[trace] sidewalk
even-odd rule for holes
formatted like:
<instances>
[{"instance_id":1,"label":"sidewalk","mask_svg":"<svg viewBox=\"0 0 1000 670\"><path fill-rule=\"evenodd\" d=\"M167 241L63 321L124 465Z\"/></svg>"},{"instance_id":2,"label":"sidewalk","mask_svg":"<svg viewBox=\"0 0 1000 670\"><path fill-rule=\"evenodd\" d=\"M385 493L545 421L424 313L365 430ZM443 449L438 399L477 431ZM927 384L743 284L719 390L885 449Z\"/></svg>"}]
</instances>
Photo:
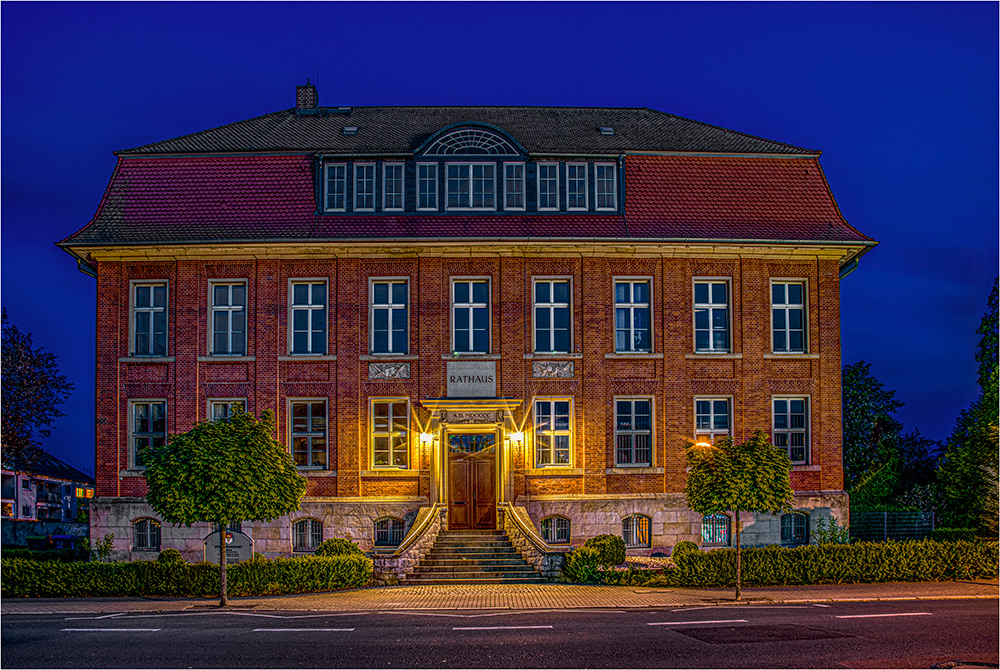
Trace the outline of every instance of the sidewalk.
<instances>
[{"instance_id":1,"label":"sidewalk","mask_svg":"<svg viewBox=\"0 0 1000 670\"><path fill-rule=\"evenodd\" d=\"M720 604L763 604L817 602L985 598L998 599L1000 585L995 581L978 581L767 587L744 588L741 602L735 603L733 588L659 588L557 584L522 585L420 586L383 587L301 595L230 598L231 609L322 611L339 612L399 610L476 610L485 609L520 610L645 608L699 606ZM4 598L0 603L0 614L57 614L179 611L215 607L218 598L120 598L26 599Z\"/></svg>"}]
</instances>

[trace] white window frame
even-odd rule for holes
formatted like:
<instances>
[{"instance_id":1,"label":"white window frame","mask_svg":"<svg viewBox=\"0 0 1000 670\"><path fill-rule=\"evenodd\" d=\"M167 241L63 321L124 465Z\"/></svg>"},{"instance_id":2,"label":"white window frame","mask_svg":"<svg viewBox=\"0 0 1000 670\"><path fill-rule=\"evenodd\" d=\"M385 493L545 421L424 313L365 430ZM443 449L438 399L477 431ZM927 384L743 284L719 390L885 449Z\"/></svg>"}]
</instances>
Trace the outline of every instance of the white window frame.
<instances>
[{"instance_id":1,"label":"white window frame","mask_svg":"<svg viewBox=\"0 0 1000 670\"><path fill-rule=\"evenodd\" d=\"M612 278L613 322L614 350L616 354L649 354L655 352L654 325L654 282L652 276L616 276ZM648 311L649 325L649 349L634 349L635 336L634 317L635 309L642 308L642 303L634 302L634 286L638 283L647 283L649 299L645 307ZM617 348L617 309L629 309L630 319L629 317L630 348L623 350ZM617 303L616 288L617 283L629 283L631 286L629 290L629 303Z\"/></svg>"},{"instance_id":2,"label":"white window frame","mask_svg":"<svg viewBox=\"0 0 1000 670\"><path fill-rule=\"evenodd\" d=\"M382 210L387 212L392 211L403 211L405 206L405 163L401 162L387 162L382 163L383 170ZM388 172L390 168L399 170L399 189L398 194L399 202L399 206L390 206L388 201L390 196ZM391 197L396 197L397 193L393 192Z\"/></svg>"},{"instance_id":3,"label":"white window frame","mask_svg":"<svg viewBox=\"0 0 1000 670\"><path fill-rule=\"evenodd\" d=\"M614 451L615 467L619 468L642 467L651 467L655 460L655 439L656 409L654 396L644 395L627 395L625 396L616 396L612 399L614 403L613 414ZM631 452L634 458L637 451L635 444L635 436L649 435L649 460L626 463L620 462L618 456L618 435L626 435L631 436ZM648 430L640 430L635 428L635 405L636 401L649 403L650 410L649 415L650 426ZM620 430L618 426L618 402L631 402L632 429Z\"/></svg>"},{"instance_id":4,"label":"white window frame","mask_svg":"<svg viewBox=\"0 0 1000 670\"><path fill-rule=\"evenodd\" d=\"M700 395L694 397L693 405L694 415L694 431L696 442L704 438L713 443L718 437L734 437L734 409L733 396L727 395ZM724 430L715 428L715 405L716 401L727 401L727 418L728 428ZM708 429L698 429L698 402L710 402L710 425Z\"/></svg>"},{"instance_id":5,"label":"white window frame","mask_svg":"<svg viewBox=\"0 0 1000 670\"><path fill-rule=\"evenodd\" d=\"M437 211L439 208L439 163L419 162L416 165L416 179L417 183L416 198L416 211ZM423 183L429 181L433 184L432 196L433 200L433 206L429 207L420 207L422 188ZM433 173L433 179L421 178L420 172L421 168L430 168Z\"/></svg>"},{"instance_id":6,"label":"white window frame","mask_svg":"<svg viewBox=\"0 0 1000 670\"><path fill-rule=\"evenodd\" d=\"M208 341L207 347L208 355L221 357L244 356L249 355L248 347L249 341L249 319L248 315L249 293L249 281L245 279L235 279L213 278L208 281L208 311L209 321L206 329ZM229 352L220 353L214 350L215 340L215 318L216 312L227 312L227 336ZM243 354L232 353L233 347L233 314L241 310L244 316L243 341ZM230 286L229 293L230 302L229 306L215 307L214 302L214 288L221 285ZM244 290L244 305L238 308L232 306L232 287L241 285Z\"/></svg>"},{"instance_id":7,"label":"white window frame","mask_svg":"<svg viewBox=\"0 0 1000 670\"><path fill-rule=\"evenodd\" d=\"M492 352L492 319L493 315L492 302L492 276L456 276L450 278L450 294L449 315L451 338L451 352L462 355L477 355L488 354ZM487 351L483 352L471 351L474 342L473 309L486 307L488 318L487 336L488 344ZM460 306L469 309L469 350L459 352L456 348L456 334L455 309ZM483 305L474 301L471 282L487 282L488 299L487 304ZM455 283L470 282L469 302L458 305L455 301Z\"/></svg>"},{"instance_id":8,"label":"white window frame","mask_svg":"<svg viewBox=\"0 0 1000 670\"><path fill-rule=\"evenodd\" d=\"M410 294L409 277L373 277L369 278L369 354L383 356L405 355L409 353L410 317ZM375 314L376 310L384 310L388 312L388 320L389 332L387 344L389 350L385 352L375 352ZM404 345L402 351L392 351L392 322L393 312L399 308L406 312L406 332ZM389 303L382 305L375 305L375 284L389 284ZM393 284L405 284L407 291L407 299L404 304L392 303L392 288Z\"/></svg>"},{"instance_id":9,"label":"white window frame","mask_svg":"<svg viewBox=\"0 0 1000 670\"><path fill-rule=\"evenodd\" d=\"M770 345L771 353L781 355L800 355L809 353L809 312L808 308L809 298L809 287L808 280L803 278L780 278L774 277L770 279L768 290L768 300L770 307L771 338ZM776 331L774 317L776 307L773 301L773 289L775 284L786 284L785 294L787 299L787 284L799 284L802 288L802 303L794 305L787 303L776 308L785 311L785 350L778 350L774 348L774 335ZM789 350L789 333L793 330L788 327L788 313L790 309L802 309L802 350Z\"/></svg>"},{"instance_id":10,"label":"white window frame","mask_svg":"<svg viewBox=\"0 0 1000 670\"><path fill-rule=\"evenodd\" d=\"M330 301L329 280L325 277L295 277L288 279L287 298L288 311L287 316L287 351L289 355L304 357L326 355L329 347L330 331L330 322L329 307ZM294 287L300 284L312 285L323 284L325 288L326 298L322 305L314 305L310 303L306 305L294 305ZM294 317L296 311L304 311L308 312L307 323L307 336L308 352L294 352ZM312 322L312 311L317 309L324 309L324 327L326 335L324 342L323 351L312 351L313 333ZM309 291L310 301L312 298L312 290L310 287Z\"/></svg>"},{"instance_id":11,"label":"white window frame","mask_svg":"<svg viewBox=\"0 0 1000 670\"><path fill-rule=\"evenodd\" d=\"M303 517L292 521L291 534L292 549L293 553L301 553L314 552L323 541L324 527L322 520L311 517ZM305 545L296 545L297 531L296 527L303 523L308 523L307 532L303 534L308 540ZM316 528L315 524L319 524L319 542L315 542L316 536Z\"/></svg>"},{"instance_id":12,"label":"white window frame","mask_svg":"<svg viewBox=\"0 0 1000 670\"><path fill-rule=\"evenodd\" d=\"M573 276L532 276L531 291L532 308L531 313L531 325L533 352L538 353L572 353L574 349L574 343ZM569 334L568 349L564 351L555 351L554 346L555 335L554 320L555 309L566 307L569 313ZM549 307L550 327L548 333L551 347L541 348L537 340L536 311L539 307ZM552 283L565 282L568 286L568 299L566 303L558 303L553 301ZM550 284L550 299L548 303L536 303L536 285L541 282Z\"/></svg>"},{"instance_id":13,"label":"white window frame","mask_svg":"<svg viewBox=\"0 0 1000 670\"><path fill-rule=\"evenodd\" d=\"M348 173L348 167L347 163L329 163L324 165L324 211L329 212L345 212L347 209ZM338 170L342 171L342 175L338 180L342 185L342 192L339 197L342 199L343 206L339 207L330 207L331 191L330 192L331 179L331 171Z\"/></svg>"},{"instance_id":14,"label":"white window frame","mask_svg":"<svg viewBox=\"0 0 1000 670\"><path fill-rule=\"evenodd\" d=\"M595 177L595 211L617 211L617 165L612 162L596 162L594 171ZM612 206L601 206L601 195L600 186L601 182L607 182L607 180L602 180L599 176L601 168L610 167L612 174L610 182L612 187L610 195Z\"/></svg>"},{"instance_id":15,"label":"white window frame","mask_svg":"<svg viewBox=\"0 0 1000 670\"><path fill-rule=\"evenodd\" d=\"M329 468L330 448L330 424L329 399L325 397L296 397L287 399L286 404L287 409L286 430L288 437L288 448L294 462L295 455L294 442L295 437L304 437L308 439L307 460L310 462L304 465L295 464L299 470L324 470ZM317 465L312 463L312 439L320 435L317 431L313 431L311 424L312 417L311 410L308 411L309 417L309 424L306 431L294 432L294 404L303 404L324 403L325 425L322 434L324 442L324 463Z\"/></svg>"},{"instance_id":16,"label":"white window frame","mask_svg":"<svg viewBox=\"0 0 1000 670\"><path fill-rule=\"evenodd\" d=\"M567 211L589 211L589 174L588 163L584 162L566 162L565 176L567 196ZM581 181L579 177L571 178L570 175L571 171L579 168L583 169L582 185L583 201L583 206L571 206L571 198L572 192L571 183L574 181L580 183Z\"/></svg>"},{"instance_id":17,"label":"white window frame","mask_svg":"<svg viewBox=\"0 0 1000 670\"><path fill-rule=\"evenodd\" d=\"M811 396L807 394L782 394L771 396L772 431L771 436L772 442L776 447L785 451L793 465L806 465L811 463L811 432L812 420L811 415L812 409ZM795 401L801 401L805 402L804 413L804 427L800 429L790 427L792 414L790 405L786 406L786 414L788 418L787 426L781 429L777 428L777 413L774 406L777 401L784 401L788 403ZM804 433L804 458L800 460L792 459L791 437L792 433ZM787 436L786 440L788 444L784 446L777 446L778 434Z\"/></svg>"},{"instance_id":18,"label":"white window frame","mask_svg":"<svg viewBox=\"0 0 1000 670\"><path fill-rule=\"evenodd\" d=\"M503 207L504 211L525 211L527 202L526 185L526 166L525 162L503 162L503 183L504 187L503 192ZM507 185L512 182L519 185L520 190L521 206L510 205L508 201L511 191ZM517 168L520 167L520 177L508 178L507 172L509 168Z\"/></svg>"},{"instance_id":19,"label":"white window frame","mask_svg":"<svg viewBox=\"0 0 1000 670\"><path fill-rule=\"evenodd\" d=\"M573 468L574 456L574 399L570 396L538 396L532 398L531 410L532 420L533 450L532 450L535 468ZM568 402L568 429L555 429L555 406L557 402ZM539 428L537 406L540 402L549 405L550 428L544 432ZM555 437L567 436L567 461L562 463L557 462L556 456ZM551 462L546 462L539 458L540 436L545 435L550 437L548 452Z\"/></svg>"},{"instance_id":20,"label":"white window frame","mask_svg":"<svg viewBox=\"0 0 1000 670\"><path fill-rule=\"evenodd\" d=\"M247 412L247 399L244 397L234 397L230 398L208 398L206 402L206 421L215 422L219 420L227 420L233 414L233 405L237 404L241 404L244 412ZM217 405L226 407L226 416L218 420L215 416L214 410Z\"/></svg>"},{"instance_id":21,"label":"white window frame","mask_svg":"<svg viewBox=\"0 0 1000 670\"><path fill-rule=\"evenodd\" d=\"M377 178L377 166L375 162L356 162L354 165L354 187L353 210L361 212L374 212L376 208L376 200L377 190L376 186ZM371 207L359 206L359 198L364 197L367 199L367 191L363 192L359 190L359 181L362 181L361 172L371 170L371 176L370 181L371 185ZM362 180L367 183L369 180L367 176Z\"/></svg>"},{"instance_id":22,"label":"white window frame","mask_svg":"<svg viewBox=\"0 0 1000 670\"><path fill-rule=\"evenodd\" d=\"M404 470L409 468L411 456L411 409L409 397L371 397L369 401L369 440L371 469L376 470ZM397 436L392 428L395 417L392 413L392 405L406 403L406 432L403 449L405 450L405 462L402 466L394 464L395 451L392 444L392 438ZM375 427L375 404L389 404L389 432L376 432ZM380 465L375 464L376 438L389 438L388 464Z\"/></svg>"},{"instance_id":23,"label":"white window frame","mask_svg":"<svg viewBox=\"0 0 1000 670\"><path fill-rule=\"evenodd\" d=\"M444 164L445 172L445 211L497 211L497 163L488 161L450 161ZM475 168L490 166L493 172L492 183L492 205L477 207L473 205L475 195L474 186L476 178L474 174ZM468 176L460 179L468 179L468 202L464 205L452 206L450 203L451 187L448 171L451 167L468 168Z\"/></svg>"},{"instance_id":24,"label":"white window frame","mask_svg":"<svg viewBox=\"0 0 1000 670\"><path fill-rule=\"evenodd\" d=\"M700 354L727 354L733 352L732 331L732 282L730 277L694 277L692 281L692 324L693 352ZM721 308L726 310L726 331L727 347L720 349L714 347L714 310ZM699 349L697 341L697 313L699 309L707 309L709 326L709 344L708 348ZM713 302L711 285L724 284L726 292L726 302L722 305ZM697 288L698 284L707 284L709 288L709 303L699 303L697 299Z\"/></svg>"},{"instance_id":25,"label":"white window frame","mask_svg":"<svg viewBox=\"0 0 1000 670\"><path fill-rule=\"evenodd\" d=\"M165 444L169 435L169 406L166 398L136 398L128 400L128 413L127 417L128 425L128 462L130 470L144 470L146 465L138 464L135 439L140 436L145 438L154 437L159 433L147 432L135 433L135 406L140 405L151 405L155 403L163 403L164 425L163 438Z\"/></svg>"},{"instance_id":26,"label":"white window frame","mask_svg":"<svg viewBox=\"0 0 1000 670\"><path fill-rule=\"evenodd\" d=\"M129 299L130 303L129 324L129 350L131 356L142 357L165 357L170 355L170 292L169 279L153 279L151 280L129 280ZM152 353L139 353L136 344L136 336L137 330L136 325L138 312L150 313L150 350L155 340L153 322L155 313L163 312L165 324L164 335L164 351ZM162 285L165 289L164 307L160 309L153 306L141 308L137 307L137 290L141 287L154 287Z\"/></svg>"},{"instance_id":27,"label":"white window frame","mask_svg":"<svg viewBox=\"0 0 1000 670\"><path fill-rule=\"evenodd\" d=\"M536 211L559 211L559 162L547 161L541 161L536 163ZM542 206L542 189L541 187L543 179L542 174L543 168L548 168L552 167L556 170L555 178L551 180L554 185L555 191L555 206ZM549 178L545 178L546 183L550 181Z\"/></svg>"}]
</instances>

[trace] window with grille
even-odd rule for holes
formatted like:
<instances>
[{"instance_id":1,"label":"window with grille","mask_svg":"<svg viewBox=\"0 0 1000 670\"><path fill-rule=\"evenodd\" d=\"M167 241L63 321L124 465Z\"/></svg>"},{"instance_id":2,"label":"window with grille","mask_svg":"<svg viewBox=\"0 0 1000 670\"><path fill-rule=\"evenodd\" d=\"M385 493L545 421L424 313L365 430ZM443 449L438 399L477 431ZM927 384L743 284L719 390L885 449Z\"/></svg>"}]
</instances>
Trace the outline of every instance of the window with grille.
<instances>
[{"instance_id":1,"label":"window with grille","mask_svg":"<svg viewBox=\"0 0 1000 670\"><path fill-rule=\"evenodd\" d=\"M291 298L290 311L291 354L321 355L326 353L327 337L326 308L327 286L325 281L293 281L290 285Z\"/></svg>"},{"instance_id":2,"label":"window with grille","mask_svg":"<svg viewBox=\"0 0 1000 670\"><path fill-rule=\"evenodd\" d=\"M793 464L807 464L809 457L809 436L808 397L799 397L797 398L773 398L773 424L772 439L774 446L785 450Z\"/></svg>"},{"instance_id":3,"label":"window with grille","mask_svg":"<svg viewBox=\"0 0 1000 670\"><path fill-rule=\"evenodd\" d=\"M475 280L453 280L452 285L453 353L490 353L490 282L487 278Z\"/></svg>"},{"instance_id":4,"label":"window with grille","mask_svg":"<svg viewBox=\"0 0 1000 670\"><path fill-rule=\"evenodd\" d=\"M718 281L695 281L694 286L694 317L695 351L699 353L730 353L729 318L729 285L727 280Z\"/></svg>"},{"instance_id":5,"label":"window with grille","mask_svg":"<svg viewBox=\"0 0 1000 670\"><path fill-rule=\"evenodd\" d=\"M622 519L622 537L627 548L644 547L651 547L651 521L649 517L642 515L631 515Z\"/></svg>"},{"instance_id":6,"label":"window with grille","mask_svg":"<svg viewBox=\"0 0 1000 670\"><path fill-rule=\"evenodd\" d=\"M140 551L159 551L161 540L161 529L160 524L157 520L149 518L143 518L133 522L133 550Z\"/></svg>"},{"instance_id":7,"label":"window with grille","mask_svg":"<svg viewBox=\"0 0 1000 670\"><path fill-rule=\"evenodd\" d=\"M781 544L794 546L807 544L809 541L809 517L801 513L792 512L781 516Z\"/></svg>"},{"instance_id":8,"label":"window with grille","mask_svg":"<svg viewBox=\"0 0 1000 670\"><path fill-rule=\"evenodd\" d=\"M549 516L541 520L541 531L542 537L548 544L568 544L570 541L570 519L560 516Z\"/></svg>"},{"instance_id":9,"label":"window with grille","mask_svg":"<svg viewBox=\"0 0 1000 670\"><path fill-rule=\"evenodd\" d=\"M325 207L326 211L346 211L347 179L347 165L343 163L338 164L329 164L325 166L326 176L326 200Z\"/></svg>"},{"instance_id":10,"label":"window with grille","mask_svg":"<svg viewBox=\"0 0 1000 670\"><path fill-rule=\"evenodd\" d=\"M167 356L167 326L168 322L167 301L167 282L137 282L132 284L133 345L132 352L134 356Z\"/></svg>"},{"instance_id":11,"label":"window with grille","mask_svg":"<svg viewBox=\"0 0 1000 670\"><path fill-rule=\"evenodd\" d=\"M462 209L485 210L495 210L495 163L471 163L465 164L447 163L446 168L446 208L450 210Z\"/></svg>"},{"instance_id":12,"label":"window with grille","mask_svg":"<svg viewBox=\"0 0 1000 670\"><path fill-rule=\"evenodd\" d=\"M704 516L702 520L702 541L703 545L720 546L730 546L730 539L731 519L728 514L720 513Z\"/></svg>"},{"instance_id":13,"label":"window with grille","mask_svg":"<svg viewBox=\"0 0 1000 670\"><path fill-rule=\"evenodd\" d=\"M616 197L617 187L615 164L611 163L596 163L595 168L595 209L600 211L603 210L615 210L617 207Z\"/></svg>"},{"instance_id":14,"label":"window with grille","mask_svg":"<svg viewBox=\"0 0 1000 670\"><path fill-rule=\"evenodd\" d=\"M401 519L395 518L387 517L376 520L374 526L374 545L387 547L398 546L402 541L404 537L404 523Z\"/></svg>"},{"instance_id":15,"label":"window with grille","mask_svg":"<svg viewBox=\"0 0 1000 670\"><path fill-rule=\"evenodd\" d=\"M321 521L314 519L303 519L293 523L293 551L301 552L314 551L323 540L323 526Z\"/></svg>"},{"instance_id":16,"label":"window with grille","mask_svg":"<svg viewBox=\"0 0 1000 670\"><path fill-rule=\"evenodd\" d=\"M354 198L354 211L375 211L375 195L376 167L374 163L357 163L355 167Z\"/></svg>"},{"instance_id":17,"label":"window with grille","mask_svg":"<svg viewBox=\"0 0 1000 670\"><path fill-rule=\"evenodd\" d=\"M372 400L372 446L374 467L406 468L408 464L408 443L409 403L407 399Z\"/></svg>"},{"instance_id":18,"label":"window with grille","mask_svg":"<svg viewBox=\"0 0 1000 670\"><path fill-rule=\"evenodd\" d=\"M406 354L408 350L408 282L404 280L372 280L371 287L370 319L371 327L371 354Z\"/></svg>"},{"instance_id":19,"label":"window with grille","mask_svg":"<svg viewBox=\"0 0 1000 670\"><path fill-rule=\"evenodd\" d=\"M549 400L537 400L534 404L534 415L535 427L534 434L536 457L536 467L553 466L570 466L571 425L571 410L572 404L569 399L561 399Z\"/></svg>"},{"instance_id":20,"label":"window with grille","mask_svg":"<svg viewBox=\"0 0 1000 670\"><path fill-rule=\"evenodd\" d=\"M566 163L566 198L567 210L588 210L588 194L587 163Z\"/></svg>"},{"instance_id":21,"label":"window with grille","mask_svg":"<svg viewBox=\"0 0 1000 670\"><path fill-rule=\"evenodd\" d=\"M571 346L571 326L570 283L569 279L535 279L534 284L534 319L535 353L569 353Z\"/></svg>"},{"instance_id":22,"label":"window with grille","mask_svg":"<svg viewBox=\"0 0 1000 670\"><path fill-rule=\"evenodd\" d=\"M525 163L504 163L504 209L510 211L523 211L525 208Z\"/></svg>"},{"instance_id":23,"label":"window with grille","mask_svg":"<svg viewBox=\"0 0 1000 670\"><path fill-rule=\"evenodd\" d=\"M632 353L651 352L651 325L650 282L646 280L617 280L614 285L615 299L615 351L619 353Z\"/></svg>"},{"instance_id":24,"label":"window with grille","mask_svg":"<svg viewBox=\"0 0 1000 670\"><path fill-rule=\"evenodd\" d=\"M246 309L247 291L245 282L214 282L210 282L212 331L211 338L211 354L221 356L242 356L246 354L247 329Z\"/></svg>"},{"instance_id":25,"label":"window with grille","mask_svg":"<svg viewBox=\"0 0 1000 670\"><path fill-rule=\"evenodd\" d=\"M166 406L166 401L162 400L154 401L132 401L131 421L132 465L135 469L144 467L140 452L146 448L159 448L166 444L167 427Z\"/></svg>"},{"instance_id":26,"label":"window with grille","mask_svg":"<svg viewBox=\"0 0 1000 670\"><path fill-rule=\"evenodd\" d=\"M616 465L620 467L651 466L652 418L651 413L652 401L648 399L617 398L615 402L615 423Z\"/></svg>"},{"instance_id":27,"label":"window with grille","mask_svg":"<svg viewBox=\"0 0 1000 670\"><path fill-rule=\"evenodd\" d=\"M404 206L404 165L401 163L383 163L383 211L402 211Z\"/></svg>"},{"instance_id":28,"label":"window with grille","mask_svg":"<svg viewBox=\"0 0 1000 670\"><path fill-rule=\"evenodd\" d=\"M327 405L325 400L290 400L291 427L290 432L293 460L299 468L322 468L326 466L327 458Z\"/></svg>"},{"instance_id":29,"label":"window with grille","mask_svg":"<svg viewBox=\"0 0 1000 670\"><path fill-rule=\"evenodd\" d=\"M559 204L558 163L538 163L537 168L537 208L539 211L548 210L559 210Z\"/></svg>"},{"instance_id":30,"label":"window with grille","mask_svg":"<svg viewBox=\"0 0 1000 670\"><path fill-rule=\"evenodd\" d=\"M805 322L805 282L772 282L771 289L772 315L772 336L774 353L805 353L806 349Z\"/></svg>"},{"instance_id":31,"label":"window with grille","mask_svg":"<svg viewBox=\"0 0 1000 670\"><path fill-rule=\"evenodd\" d=\"M729 398L695 398L696 424L696 437L699 441L706 440L713 443L718 437L725 437L731 435L731 404Z\"/></svg>"},{"instance_id":32,"label":"window with grille","mask_svg":"<svg viewBox=\"0 0 1000 670\"><path fill-rule=\"evenodd\" d=\"M417 165L417 210L438 210L438 165L433 163L423 163Z\"/></svg>"}]
</instances>

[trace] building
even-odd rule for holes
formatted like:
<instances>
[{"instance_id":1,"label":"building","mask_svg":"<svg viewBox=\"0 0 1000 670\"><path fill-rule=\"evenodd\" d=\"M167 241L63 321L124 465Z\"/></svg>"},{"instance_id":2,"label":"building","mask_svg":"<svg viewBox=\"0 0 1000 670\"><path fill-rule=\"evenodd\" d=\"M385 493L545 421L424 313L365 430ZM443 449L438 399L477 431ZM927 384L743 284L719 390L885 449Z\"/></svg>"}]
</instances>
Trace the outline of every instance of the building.
<instances>
[{"instance_id":1,"label":"building","mask_svg":"<svg viewBox=\"0 0 1000 670\"><path fill-rule=\"evenodd\" d=\"M792 457L796 512L779 518L746 516L744 539L749 544L806 542L811 518L846 515L841 456L839 282L876 243L849 225L838 210L814 151L646 109L503 107L320 107L315 87L298 86L295 108L123 151L93 220L60 243L97 282L97 497L93 503L92 533L115 532L117 550L139 556L170 546L199 557L206 528L162 528L143 498L145 484L135 450L206 419L223 419L236 406L277 412L278 433L309 480L301 512L277 522L242 524L266 556L309 550L325 536L351 537L365 547L398 544L422 509L447 507L447 527L494 527L501 510L523 509L538 535L559 547L602 533L623 534L631 553L667 552L680 539L714 546L729 543L732 519L696 517L683 502L687 444L766 429Z\"/></svg>"},{"instance_id":2,"label":"building","mask_svg":"<svg viewBox=\"0 0 1000 670\"><path fill-rule=\"evenodd\" d=\"M94 495L95 482L93 478L45 452L41 452L40 457L30 467L30 471L15 470L4 467L2 471L2 500L0 506L4 526L3 544L25 545L25 537L51 534L56 531L63 533L70 529L86 533L86 527L77 528L67 525L77 523L84 524L88 522L89 504Z\"/></svg>"}]
</instances>

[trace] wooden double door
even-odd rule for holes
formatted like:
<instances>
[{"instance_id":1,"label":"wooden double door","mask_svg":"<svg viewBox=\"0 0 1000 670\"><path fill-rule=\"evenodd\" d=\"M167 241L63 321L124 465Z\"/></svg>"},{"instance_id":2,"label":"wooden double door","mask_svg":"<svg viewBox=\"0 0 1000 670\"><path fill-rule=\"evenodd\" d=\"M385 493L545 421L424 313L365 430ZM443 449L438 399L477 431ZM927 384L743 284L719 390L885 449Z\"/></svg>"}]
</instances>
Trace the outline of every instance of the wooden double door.
<instances>
[{"instance_id":1,"label":"wooden double door","mask_svg":"<svg viewBox=\"0 0 1000 670\"><path fill-rule=\"evenodd\" d=\"M496 474L497 432L455 432L447 434L449 490L449 529L455 530L478 529L494 529L496 525Z\"/></svg>"}]
</instances>

